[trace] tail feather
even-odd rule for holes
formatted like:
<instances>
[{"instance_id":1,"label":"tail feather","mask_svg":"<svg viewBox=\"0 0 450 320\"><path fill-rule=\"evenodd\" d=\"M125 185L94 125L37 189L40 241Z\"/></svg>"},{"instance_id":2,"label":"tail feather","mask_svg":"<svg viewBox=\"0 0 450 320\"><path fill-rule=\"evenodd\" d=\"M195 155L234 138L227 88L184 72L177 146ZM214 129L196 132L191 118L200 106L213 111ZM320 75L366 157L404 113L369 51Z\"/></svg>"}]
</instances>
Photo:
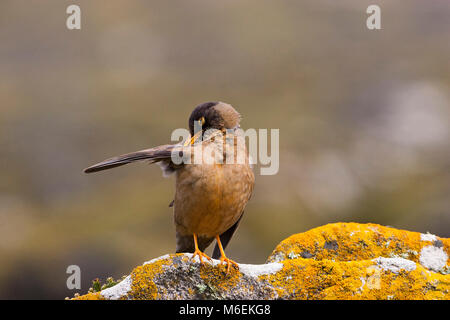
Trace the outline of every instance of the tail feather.
<instances>
[{"instance_id":1,"label":"tail feather","mask_svg":"<svg viewBox=\"0 0 450 320\"><path fill-rule=\"evenodd\" d=\"M145 160L149 160L153 163L166 159L170 159L172 150L175 145L163 145L157 147L143 150L122 155L111 158L84 169L84 173L89 173L96 172L120 166L133 162Z\"/></svg>"}]
</instances>

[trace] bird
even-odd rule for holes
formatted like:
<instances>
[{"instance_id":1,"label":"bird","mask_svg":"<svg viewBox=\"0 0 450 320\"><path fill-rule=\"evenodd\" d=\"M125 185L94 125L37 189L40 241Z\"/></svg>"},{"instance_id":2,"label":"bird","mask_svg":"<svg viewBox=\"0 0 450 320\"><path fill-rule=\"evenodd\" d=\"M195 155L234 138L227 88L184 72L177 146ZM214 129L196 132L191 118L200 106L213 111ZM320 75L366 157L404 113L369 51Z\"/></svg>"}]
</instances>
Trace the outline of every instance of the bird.
<instances>
[{"instance_id":1,"label":"bird","mask_svg":"<svg viewBox=\"0 0 450 320\"><path fill-rule=\"evenodd\" d=\"M91 173L113 168L140 161L159 164L165 176L175 175L175 196L169 207L173 208L176 237L176 253L193 253L192 259L198 256L200 263L204 263L202 258L213 260L203 252L216 239L216 243L212 255L212 259L220 259L220 263L226 265L226 273L233 266L239 269L239 264L228 258L224 251L240 223L246 206L252 195L255 179L250 159L242 136L240 125L241 115L229 104L219 101L202 103L196 106L190 115L188 122L190 136L185 141L175 144L167 144L110 158L85 169L84 173Z\"/></svg>"}]
</instances>

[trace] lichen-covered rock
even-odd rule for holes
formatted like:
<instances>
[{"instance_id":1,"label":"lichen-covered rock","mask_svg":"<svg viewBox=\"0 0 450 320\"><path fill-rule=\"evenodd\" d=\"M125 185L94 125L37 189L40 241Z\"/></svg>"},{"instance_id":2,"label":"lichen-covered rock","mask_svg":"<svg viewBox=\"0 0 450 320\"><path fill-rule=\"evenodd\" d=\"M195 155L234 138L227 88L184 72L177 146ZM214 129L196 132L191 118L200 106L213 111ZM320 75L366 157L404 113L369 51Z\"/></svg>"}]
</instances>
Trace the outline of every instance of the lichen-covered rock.
<instances>
[{"instance_id":1,"label":"lichen-covered rock","mask_svg":"<svg viewBox=\"0 0 450 320\"><path fill-rule=\"evenodd\" d=\"M336 223L313 229L307 232L294 235L280 243L269 257L266 264L258 265L239 264L239 270L233 269L226 275L226 268L216 260L200 265L197 257L192 261L192 254L173 254L154 259L134 269L130 275L114 287L79 297L76 299L446 299L450 299L450 269L448 257L450 253L450 239L445 239L429 234L405 231L373 224Z\"/></svg>"}]
</instances>

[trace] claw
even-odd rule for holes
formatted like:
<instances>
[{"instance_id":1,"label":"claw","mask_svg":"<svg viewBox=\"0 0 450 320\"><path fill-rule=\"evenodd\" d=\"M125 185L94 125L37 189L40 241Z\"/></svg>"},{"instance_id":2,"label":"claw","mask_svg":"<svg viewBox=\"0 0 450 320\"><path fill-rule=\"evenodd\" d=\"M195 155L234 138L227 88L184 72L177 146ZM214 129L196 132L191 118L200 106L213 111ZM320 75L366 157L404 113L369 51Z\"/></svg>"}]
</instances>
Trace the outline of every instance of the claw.
<instances>
[{"instance_id":1,"label":"claw","mask_svg":"<svg viewBox=\"0 0 450 320\"><path fill-rule=\"evenodd\" d=\"M223 263L227 264L227 268L226 272L228 275L231 265L234 265L239 271L239 264L234 261L226 257L226 256L221 243L220 238L219 236L216 236L216 240L219 247L219 249L221 253L220 262Z\"/></svg>"},{"instance_id":2,"label":"claw","mask_svg":"<svg viewBox=\"0 0 450 320\"><path fill-rule=\"evenodd\" d=\"M199 250L200 249L196 249L191 259L193 260L196 257L194 256L198 256L201 264L203 264L204 263L202 259L202 257L203 257L211 261L212 261L212 258L207 255Z\"/></svg>"},{"instance_id":3,"label":"claw","mask_svg":"<svg viewBox=\"0 0 450 320\"><path fill-rule=\"evenodd\" d=\"M228 275L231 265L235 266L239 271L239 264L234 261L230 259L225 256L222 256L220 259L221 263L225 262L226 265L227 263L227 268L226 272Z\"/></svg>"},{"instance_id":4,"label":"claw","mask_svg":"<svg viewBox=\"0 0 450 320\"><path fill-rule=\"evenodd\" d=\"M212 258L207 255L201 251L200 250L198 247L197 236L198 235L194 234L193 233L194 241L195 250L191 259L193 259L196 257L194 256L199 256L200 263L203 264L203 262L202 257L203 257L211 261L212 261Z\"/></svg>"}]
</instances>

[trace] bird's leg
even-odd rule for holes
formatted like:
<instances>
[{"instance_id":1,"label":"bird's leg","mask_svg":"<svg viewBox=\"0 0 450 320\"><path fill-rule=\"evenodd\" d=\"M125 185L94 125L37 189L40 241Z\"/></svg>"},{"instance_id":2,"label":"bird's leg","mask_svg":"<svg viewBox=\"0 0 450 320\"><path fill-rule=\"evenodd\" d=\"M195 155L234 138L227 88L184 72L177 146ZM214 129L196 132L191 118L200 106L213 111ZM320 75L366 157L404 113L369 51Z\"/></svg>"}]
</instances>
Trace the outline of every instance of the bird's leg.
<instances>
[{"instance_id":1,"label":"bird's leg","mask_svg":"<svg viewBox=\"0 0 450 320\"><path fill-rule=\"evenodd\" d=\"M235 265L239 270L239 264L234 261L226 257L225 253L222 246L219 235L218 236L217 234L216 239L221 255L220 260L221 262L225 262L227 265L227 275L229 271L231 266L231 265Z\"/></svg>"},{"instance_id":2,"label":"bird's leg","mask_svg":"<svg viewBox=\"0 0 450 320\"><path fill-rule=\"evenodd\" d=\"M198 246L197 235L195 233L193 234L194 240L195 250L193 254L192 259L194 259L197 254L199 257L200 263L203 264L202 256L212 261L212 258L211 258L201 251L199 250Z\"/></svg>"}]
</instances>

